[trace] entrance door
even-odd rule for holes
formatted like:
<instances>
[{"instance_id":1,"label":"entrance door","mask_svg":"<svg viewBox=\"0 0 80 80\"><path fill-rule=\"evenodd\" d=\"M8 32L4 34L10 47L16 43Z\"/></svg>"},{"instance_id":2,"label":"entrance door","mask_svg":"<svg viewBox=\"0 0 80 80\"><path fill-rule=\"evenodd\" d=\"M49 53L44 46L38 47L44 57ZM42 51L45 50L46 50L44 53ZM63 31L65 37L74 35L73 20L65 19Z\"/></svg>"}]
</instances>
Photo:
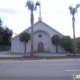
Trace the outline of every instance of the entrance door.
<instances>
[{"instance_id":1,"label":"entrance door","mask_svg":"<svg viewBox=\"0 0 80 80\"><path fill-rule=\"evenodd\" d=\"M38 52L43 52L44 50L44 44L41 42L39 42L38 45Z\"/></svg>"}]
</instances>

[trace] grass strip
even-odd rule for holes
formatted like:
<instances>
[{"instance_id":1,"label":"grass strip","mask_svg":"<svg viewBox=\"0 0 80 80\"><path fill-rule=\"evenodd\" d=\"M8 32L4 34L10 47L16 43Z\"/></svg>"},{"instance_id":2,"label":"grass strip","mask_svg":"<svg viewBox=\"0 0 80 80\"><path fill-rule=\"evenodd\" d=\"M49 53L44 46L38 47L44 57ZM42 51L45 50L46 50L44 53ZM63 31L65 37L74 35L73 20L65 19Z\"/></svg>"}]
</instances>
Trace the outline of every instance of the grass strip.
<instances>
[{"instance_id":1,"label":"grass strip","mask_svg":"<svg viewBox=\"0 0 80 80\"><path fill-rule=\"evenodd\" d=\"M23 59L23 57L0 57L0 59Z\"/></svg>"},{"instance_id":2,"label":"grass strip","mask_svg":"<svg viewBox=\"0 0 80 80\"><path fill-rule=\"evenodd\" d=\"M74 56L76 57L70 56L42 56L39 58L44 59L62 59L73 58L80 58L80 56Z\"/></svg>"},{"instance_id":3,"label":"grass strip","mask_svg":"<svg viewBox=\"0 0 80 80\"><path fill-rule=\"evenodd\" d=\"M31 60L38 59L61 59L74 58L80 58L80 56L74 56L76 57L70 56L42 56L34 57L36 56L30 57L31 56L23 57L19 57L15 56L17 57L0 57L0 59L22 59L20 60L25 59L33 59Z\"/></svg>"}]
</instances>

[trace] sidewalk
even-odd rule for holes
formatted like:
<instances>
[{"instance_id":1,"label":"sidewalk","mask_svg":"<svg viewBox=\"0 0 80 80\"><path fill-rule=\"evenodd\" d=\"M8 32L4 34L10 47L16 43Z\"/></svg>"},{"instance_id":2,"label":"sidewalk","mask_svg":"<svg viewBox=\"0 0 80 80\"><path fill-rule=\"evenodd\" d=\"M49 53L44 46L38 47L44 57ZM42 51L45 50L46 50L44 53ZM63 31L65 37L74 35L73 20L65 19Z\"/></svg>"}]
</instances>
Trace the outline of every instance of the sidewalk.
<instances>
[{"instance_id":1,"label":"sidewalk","mask_svg":"<svg viewBox=\"0 0 80 80\"><path fill-rule=\"evenodd\" d=\"M0 57L21 57L25 54L23 53L12 53L8 51L2 51L4 52L0 52ZM70 53L34 53L34 57L35 55L40 56L64 56ZM26 53L26 55L31 55L28 53Z\"/></svg>"},{"instance_id":2,"label":"sidewalk","mask_svg":"<svg viewBox=\"0 0 80 80\"><path fill-rule=\"evenodd\" d=\"M69 53L35 53L35 55L42 56L64 56L68 54Z\"/></svg>"},{"instance_id":3,"label":"sidewalk","mask_svg":"<svg viewBox=\"0 0 80 80\"><path fill-rule=\"evenodd\" d=\"M0 57L22 57L24 55L20 55L12 54L8 51L1 51L0 53Z\"/></svg>"}]
</instances>

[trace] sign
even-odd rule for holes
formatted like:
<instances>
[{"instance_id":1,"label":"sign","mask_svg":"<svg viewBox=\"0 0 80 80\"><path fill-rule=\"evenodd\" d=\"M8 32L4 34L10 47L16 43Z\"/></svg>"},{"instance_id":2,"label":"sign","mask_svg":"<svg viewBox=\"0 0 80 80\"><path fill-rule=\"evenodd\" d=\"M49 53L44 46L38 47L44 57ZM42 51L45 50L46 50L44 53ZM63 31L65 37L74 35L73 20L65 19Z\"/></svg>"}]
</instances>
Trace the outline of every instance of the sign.
<instances>
[{"instance_id":1,"label":"sign","mask_svg":"<svg viewBox=\"0 0 80 80\"><path fill-rule=\"evenodd\" d=\"M80 74L73 74L73 78L74 80L79 79L80 79Z\"/></svg>"}]
</instances>

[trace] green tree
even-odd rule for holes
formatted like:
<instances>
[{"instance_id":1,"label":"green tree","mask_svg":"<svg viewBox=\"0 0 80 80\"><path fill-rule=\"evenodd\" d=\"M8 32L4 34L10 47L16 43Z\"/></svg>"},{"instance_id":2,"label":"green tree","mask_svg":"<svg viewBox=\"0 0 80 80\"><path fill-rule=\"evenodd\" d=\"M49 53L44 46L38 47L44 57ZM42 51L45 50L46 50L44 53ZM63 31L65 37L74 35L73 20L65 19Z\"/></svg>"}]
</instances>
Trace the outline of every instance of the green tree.
<instances>
[{"instance_id":1,"label":"green tree","mask_svg":"<svg viewBox=\"0 0 80 80\"><path fill-rule=\"evenodd\" d=\"M0 28L1 26L2 28L3 22L0 17Z\"/></svg>"},{"instance_id":2,"label":"green tree","mask_svg":"<svg viewBox=\"0 0 80 80\"><path fill-rule=\"evenodd\" d=\"M3 26L3 22L0 17L0 45L11 45L11 41L10 40L12 37L13 31L6 26Z\"/></svg>"},{"instance_id":3,"label":"green tree","mask_svg":"<svg viewBox=\"0 0 80 80\"><path fill-rule=\"evenodd\" d=\"M0 42L2 42L2 38L3 39L1 35L0 36Z\"/></svg>"},{"instance_id":4,"label":"green tree","mask_svg":"<svg viewBox=\"0 0 80 80\"><path fill-rule=\"evenodd\" d=\"M61 40L61 45L64 49L65 50L71 52L72 52L72 40L70 36L63 36Z\"/></svg>"},{"instance_id":5,"label":"green tree","mask_svg":"<svg viewBox=\"0 0 80 80\"><path fill-rule=\"evenodd\" d=\"M3 30L2 26L1 28L0 26L0 42L2 42L2 38L3 40L1 33L2 35Z\"/></svg>"},{"instance_id":6,"label":"green tree","mask_svg":"<svg viewBox=\"0 0 80 80\"><path fill-rule=\"evenodd\" d=\"M24 53L26 53L26 42L27 44L30 39L30 34L25 32L24 32L20 35L19 40L23 42L24 42L25 49Z\"/></svg>"},{"instance_id":7,"label":"green tree","mask_svg":"<svg viewBox=\"0 0 80 80\"><path fill-rule=\"evenodd\" d=\"M76 51L76 47L75 34L75 15L77 12L78 7L79 9L80 4L76 4L76 7L75 8L70 5L69 9L70 11L71 16L72 14L72 19L73 31L73 55L75 56Z\"/></svg>"},{"instance_id":8,"label":"green tree","mask_svg":"<svg viewBox=\"0 0 80 80\"><path fill-rule=\"evenodd\" d=\"M2 35L1 35L4 29L2 27L2 23L3 25L1 18L0 19L0 42L2 42Z\"/></svg>"},{"instance_id":9,"label":"green tree","mask_svg":"<svg viewBox=\"0 0 80 80\"><path fill-rule=\"evenodd\" d=\"M37 6L40 6L39 2L35 2L37 3L35 5L34 2L31 0L27 0L26 5L30 11L31 13L31 17L30 21L31 25L31 56L33 56L33 27L34 21L34 17L33 10L34 12L37 8Z\"/></svg>"},{"instance_id":10,"label":"green tree","mask_svg":"<svg viewBox=\"0 0 80 80\"><path fill-rule=\"evenodd\" d=\"M56 34L57 35L53 35L52 38L52 42L56 47L56 53L58 53L58 45L60 44L60 40L61 40L60 36Z\"/></svg>"},{"instance_id":11,"label":"green tree","mask_svg":"<svg viewBox=\"0 0 80 80\"><path fill-rule=\"evenodd\" d=\"M0 42L0 45L11 45L11 41L10 40L12 37L13 31L11 30L7 27L5 28L4 29L1 33L2 38L2 42Z\"/></svg>"},{"instance_id":12,"label":"green tree","mask_svg":"<svg viewBox=\"0 0 80 80\"><path fill-rule=\"evenodd\" d=\"M80 41L78 42L77 43L77 50L80 51Z\"/></svg>"}]
</instances>

